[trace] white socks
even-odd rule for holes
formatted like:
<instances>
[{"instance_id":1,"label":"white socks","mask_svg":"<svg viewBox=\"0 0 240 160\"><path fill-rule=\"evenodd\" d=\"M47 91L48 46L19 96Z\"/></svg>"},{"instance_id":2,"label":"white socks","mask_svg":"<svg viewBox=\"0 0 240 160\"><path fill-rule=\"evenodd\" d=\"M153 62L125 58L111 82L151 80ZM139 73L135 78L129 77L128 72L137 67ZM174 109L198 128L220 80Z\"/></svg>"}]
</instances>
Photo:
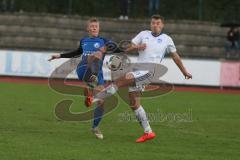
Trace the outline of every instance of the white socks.
<instances>
[{"instance_id":1,"label":"white socks","mask_svg":"<svg viewBox=\"0 0 240 160\"><path fill-rule=\"evenodd\" d=\"M112 84L106 88L106 92L113 95L114 94L117 92L118 88L116 85Z\"/></svg>"},{"instance_id":2,"label":"white socks","mask_svg":"<svg viewBox=\"0 0 240 160\"><path fill-rule=\"evenodd\" d=\"M138 109L134 110L135 113L138 121L139 121L142 127L143 128L145 133L151 133L152 131L152 130L148 121L148 119L146 115L146 113L142 106L141 105Z\"/></svg>"},{"instance_id":3,"label":"white socks","mask_svg":"<svg viewBox=\"0 0 240 160\"><path fill-rule=\"evenodd\" d=\"M118 87L114 84L111 84L104 89L104 90L98 93L96 93L98 94L94 96L94 98L101 99L103 99L109 97L113 95L118 91Z\"/></svg>"}]
</instances>

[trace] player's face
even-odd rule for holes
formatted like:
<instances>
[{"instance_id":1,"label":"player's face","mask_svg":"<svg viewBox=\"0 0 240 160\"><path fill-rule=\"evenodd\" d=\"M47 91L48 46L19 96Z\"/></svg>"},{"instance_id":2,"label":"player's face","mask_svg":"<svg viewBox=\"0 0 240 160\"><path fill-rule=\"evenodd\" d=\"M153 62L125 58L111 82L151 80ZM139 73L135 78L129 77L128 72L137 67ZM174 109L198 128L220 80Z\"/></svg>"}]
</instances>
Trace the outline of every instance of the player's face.
<instances>
[{"instance_id":1,"label":"player's face","mask_svg":"<svg viewBox=\"0 0 240 160\"><path fill-rule=\"evenodd\" d=\"M161 33L162 29L163 29L164 25L161 19L152 19L151 22L151 31L156 34L157 34Z\"/></svg>"},{"instance_id":2,"label":"player's face","mask_svg":"<svg viewBox=\"0 0 240 160\"><path fill-rule=\"evenodd\" d=\"M89 33L90 36L97 37L99 34L99 23L97 22L90 22L88 25L87 29Z\"/></svg>"}]
</instances>

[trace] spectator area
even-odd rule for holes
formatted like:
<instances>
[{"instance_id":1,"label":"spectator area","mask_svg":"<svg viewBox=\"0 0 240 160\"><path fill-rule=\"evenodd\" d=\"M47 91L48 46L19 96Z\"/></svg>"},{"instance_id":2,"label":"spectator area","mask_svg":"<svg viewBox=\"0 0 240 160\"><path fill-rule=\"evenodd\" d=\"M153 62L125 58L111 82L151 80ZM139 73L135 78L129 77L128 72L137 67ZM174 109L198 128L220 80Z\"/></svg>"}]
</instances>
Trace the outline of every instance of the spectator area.
<instances>
[{"instance_id":1,"label":"spectator area","mask_svg":"<svg viewBox=\"0 0 240 160\"><path fill-rule=\"evenodd\" d=\"M1 24L0 25L0 47L4 49L31 50L56 51L68 50L76 48L79 39L86 35L85 29L86 25L85 24L88 17L72 16L71 17L58 15L48 15L26 14L2 14L0 17ZM185 57L194 57L221 58L225 57L224 45L226 40L227 28L221 28L219 23L192 21L187 21L181 20L177 21L167 20L165 26L165 32L171 35L175 42L180 54ZM149 19L140 19L124 21L120 21L119 19L104 18L100 18L101 22L101 35L116 41L129 40L140 31L149 28Z\"/></svg>"}]
</instances>

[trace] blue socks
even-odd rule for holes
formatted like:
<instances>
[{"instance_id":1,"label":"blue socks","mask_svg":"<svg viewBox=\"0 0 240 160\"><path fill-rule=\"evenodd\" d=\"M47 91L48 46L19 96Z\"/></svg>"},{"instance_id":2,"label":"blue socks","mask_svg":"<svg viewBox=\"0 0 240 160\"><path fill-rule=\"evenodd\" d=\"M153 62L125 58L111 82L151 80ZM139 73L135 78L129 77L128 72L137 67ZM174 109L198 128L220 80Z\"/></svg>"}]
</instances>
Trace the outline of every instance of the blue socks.
<instances>
[{"instance_id":1,"label":"blue socks","mask_svg":"<svg viewBox=\"0 0 240 160\"><path fill-rule=\"evenodd\" d=\"M103 107L99 107L97 106L94 110L94 117L93 124L92 128L96 128L99 124L101 120L104 113L104 111Z\"/></svg>"}]
</instances>

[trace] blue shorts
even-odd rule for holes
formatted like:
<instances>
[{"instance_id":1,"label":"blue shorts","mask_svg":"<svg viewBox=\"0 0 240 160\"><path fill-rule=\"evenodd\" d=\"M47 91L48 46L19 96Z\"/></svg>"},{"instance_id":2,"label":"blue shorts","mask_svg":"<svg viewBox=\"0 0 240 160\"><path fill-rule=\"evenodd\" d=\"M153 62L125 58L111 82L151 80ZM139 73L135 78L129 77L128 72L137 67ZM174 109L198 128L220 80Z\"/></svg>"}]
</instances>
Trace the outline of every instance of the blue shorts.
<instances>
[{"instance_id":1,"label":"blue shorts","mask_svg":"<svg viewBox=\"0 0 240 160\"><path fill-rule=\"evenodd\" d=\"M91 69L88 67L86 66L88 65L79 65L76 70L78 77L78 79L87 83L90 82L90 78L92 75ZM103 73L101 69L98 73L98 85L102 85L104 84Z\"/></svg>"}]
</instances>

